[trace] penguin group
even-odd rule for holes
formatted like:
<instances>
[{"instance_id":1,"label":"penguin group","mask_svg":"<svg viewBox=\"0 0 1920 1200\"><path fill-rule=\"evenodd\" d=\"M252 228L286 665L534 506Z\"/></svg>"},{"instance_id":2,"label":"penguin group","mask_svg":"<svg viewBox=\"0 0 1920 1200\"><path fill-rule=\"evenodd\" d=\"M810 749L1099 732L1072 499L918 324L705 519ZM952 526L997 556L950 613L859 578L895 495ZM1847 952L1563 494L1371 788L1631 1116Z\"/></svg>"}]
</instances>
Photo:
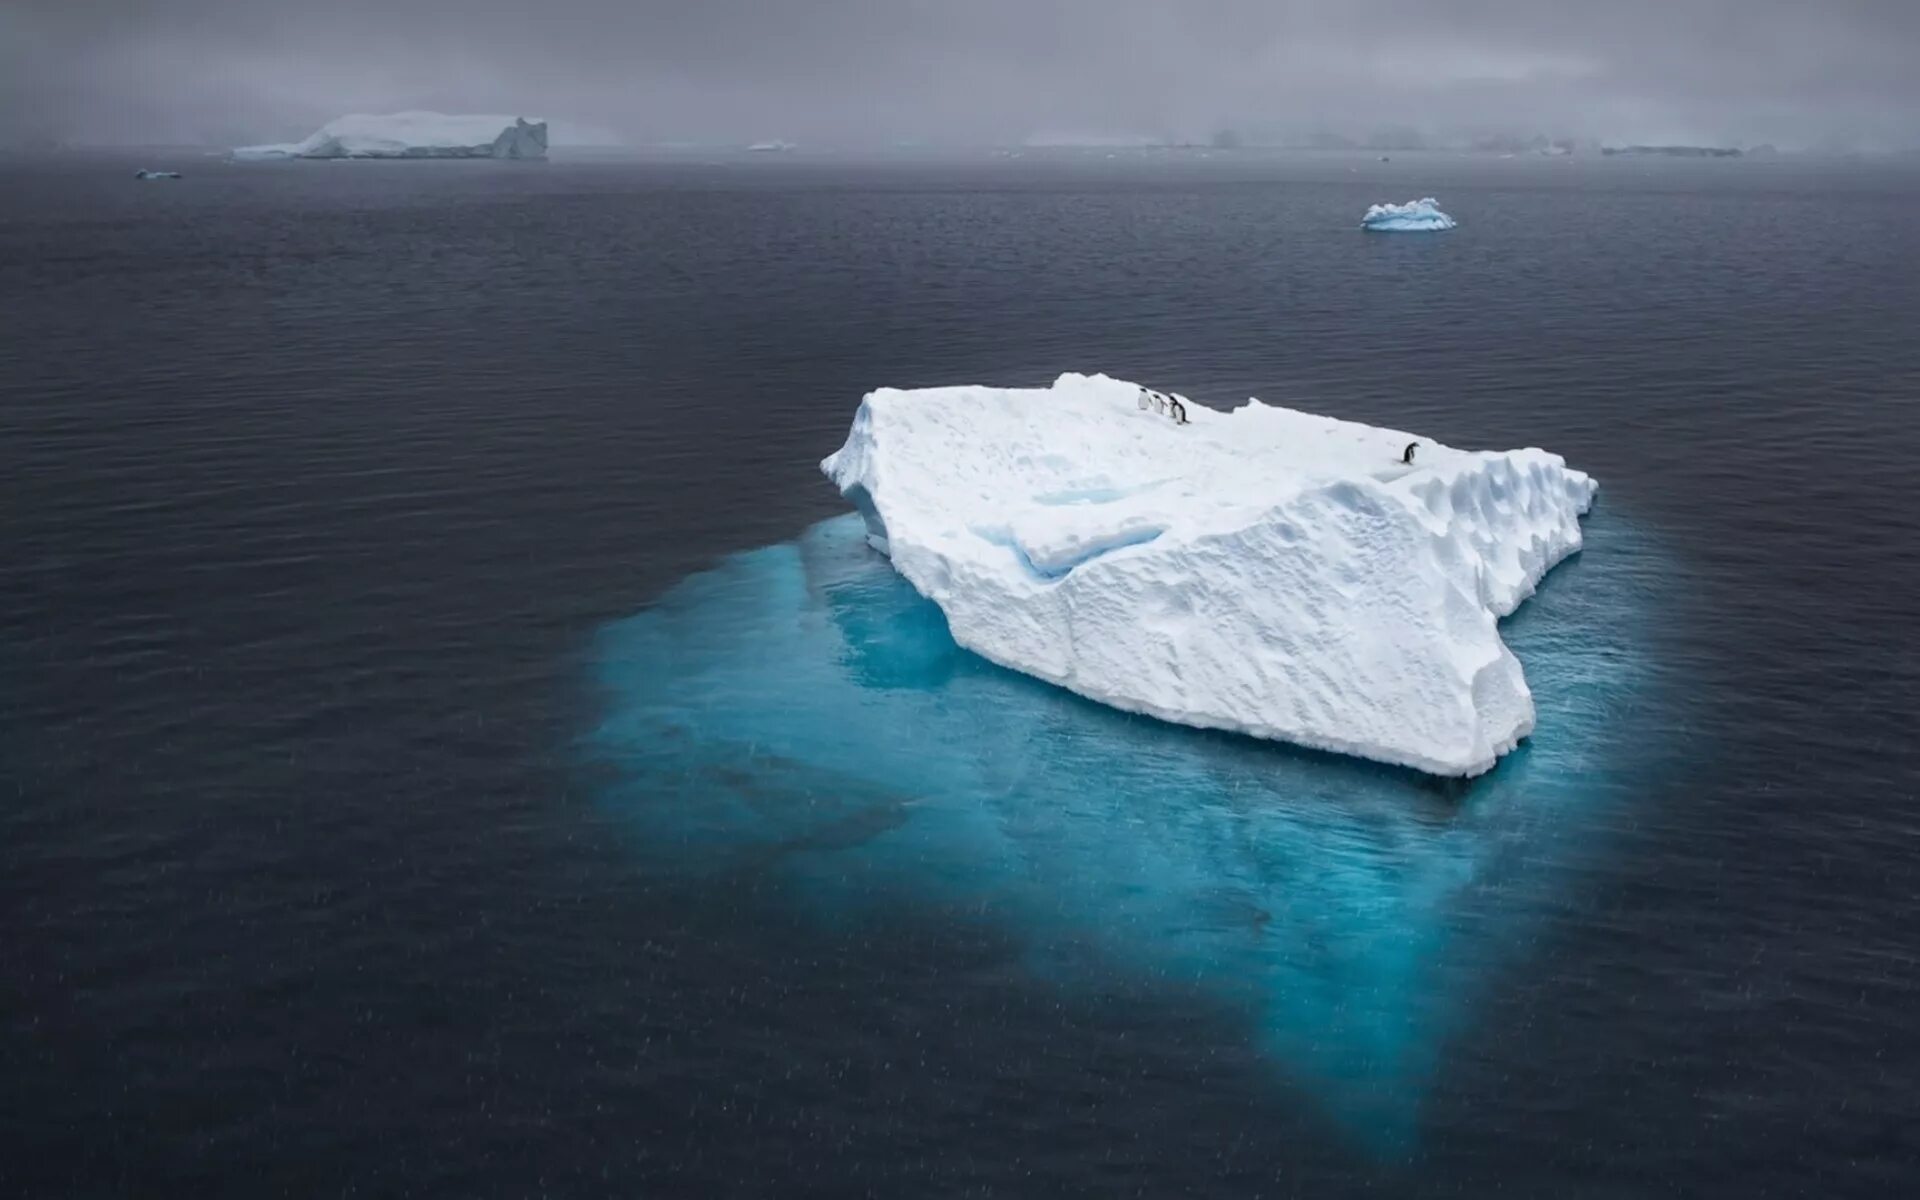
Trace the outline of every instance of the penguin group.
<instances>
[{"instance_id":1,"label":"penguin group","mask_svg":"<svg viewBox=\"0 0 1920 1200\"><path fill-rule=\"evenodd\" d=\"M1182 401L1173 396L1142 387L1138 394L1138 408L1143 411L1150 410L1172 417L1176 424L1184 425L1189 423L1185 406Z\"/></svg>"}]
</instances>

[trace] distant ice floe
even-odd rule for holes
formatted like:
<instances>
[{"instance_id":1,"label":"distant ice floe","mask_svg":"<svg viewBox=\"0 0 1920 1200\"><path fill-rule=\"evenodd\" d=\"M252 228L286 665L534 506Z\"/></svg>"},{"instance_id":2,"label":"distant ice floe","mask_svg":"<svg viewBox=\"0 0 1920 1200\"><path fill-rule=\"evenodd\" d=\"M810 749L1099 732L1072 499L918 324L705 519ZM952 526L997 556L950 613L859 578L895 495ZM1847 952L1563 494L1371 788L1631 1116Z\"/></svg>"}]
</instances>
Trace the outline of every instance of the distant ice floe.
<instances>
[{"instance_id":1,"label":"distant ice floe","mask_svg":"<svg viewBox=\"0 0 1920 1200\"><path fill-rule=\"evenodd\" d=\"M546 159L548 148L547 123L500 115L451 115L421 111L387 114L356 114L335 119L301 142L237 147L230 154L235 161L263 161L293 159L383 158L451 158Z\"/></svg>"},{"instance_id":2,"label":"distant ice floe","mask_svg":"<svg viewBox=\"0 0 1920 1200\"><path fill-rule=\"evenodd\" d=\"M181 174L176 171L141 169L136 171L135 178L139 180L177 180L181 178Z\"/></svg>"},{"instance_id":3,"label":"distant ice floe","mask_svg":"<svg viewBox=\"0 0 1920 1200\"><path fill-rule=\"evenodd\" d=\"M1400 204L1376 204L1369 207L1361 223L1364 230L1385 232L1424 232L1454 229L1457 222L1439 208L1436 199L1429 197Z\"/></svg>"}]
</instances>

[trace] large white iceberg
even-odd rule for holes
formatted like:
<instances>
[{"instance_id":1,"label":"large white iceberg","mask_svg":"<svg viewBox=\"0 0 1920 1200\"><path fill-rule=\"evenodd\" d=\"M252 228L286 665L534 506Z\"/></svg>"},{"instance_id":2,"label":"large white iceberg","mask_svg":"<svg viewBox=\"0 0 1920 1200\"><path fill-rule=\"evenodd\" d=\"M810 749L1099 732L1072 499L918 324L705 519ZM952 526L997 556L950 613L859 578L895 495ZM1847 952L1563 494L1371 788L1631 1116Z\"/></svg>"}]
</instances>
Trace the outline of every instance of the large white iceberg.
<instances>
[{"instance_id":1,"label":"large white iceberg","mask_svg":"<svg viewBox=\"0 0 1920 1200\"><path fill-rule=\"evenodd\" d=\"M1436 199L1429 197L1401 204L1377 204L1370 206L1362 220L1362 227L1367 230L1390 232L1418 232L1447 230L1455 227L1455 220L1439 209Z\"/></svg>"},{"instance_id":2,"label":"large white iceberg","mask_svg":"<svg viewBox=\"0 0 1920 1200\"><path fill-rule=\"evenodd\" d=\"M358 114L337 118L300 142L234 148L232 158L246 161L303 158L472 158L545 159L548 147L547 123L513 116L487 115L450 115L420 111L380 115Z\"/></svg>"},{"instance_id":3,"label":"large white iceberg","mask_svg":"<svg viewBox=\"0 0 1920 1200\"><path fill-rule=\"evenodd\" d=\"M1104 376L1064 375L1046 389L967 387L876 391L863 398L845 445L821 466L865 517L870 542L946 614L955 640L984 657L1121 709L1394 763L1445 776L1482 774L1532 730L1535 707L1520 665L1502 641L1496 622L1530 595L1546 570L1581 546L1580 522L1597 484L1548 451L1464 452L1401 432L1260 404L1222 413L1187 403L1188 425L1167 416L1153 393Z\"/></svg>"}]
</instances>

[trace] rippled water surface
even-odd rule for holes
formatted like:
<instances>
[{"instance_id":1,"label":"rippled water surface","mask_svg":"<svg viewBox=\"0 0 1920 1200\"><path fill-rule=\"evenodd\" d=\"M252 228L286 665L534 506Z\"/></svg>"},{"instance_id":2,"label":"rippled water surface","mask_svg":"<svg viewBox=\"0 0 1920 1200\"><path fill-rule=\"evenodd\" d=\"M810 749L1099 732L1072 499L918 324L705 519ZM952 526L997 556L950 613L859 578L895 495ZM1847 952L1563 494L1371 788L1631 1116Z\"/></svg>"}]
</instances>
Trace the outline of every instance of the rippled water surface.
<instances>
[{"instance_id":1,"label":"rippled water surface","mask_svg":"<svg viewBox=\"0 0 1920 1200\"><path fill-rule=\"evenodd\" d=\"M0 162L0 764L0 1190L20 1194L1352 1195L1901 1195L1920 1189L1920 794L1919 520L1909 496L1920 445L1920 174L1911 165L1063 155L1015 159L229 165L171 155ZM1472 787L1127 717L995 669L955 649L938 614L865 549L817 468L870 386L1044 381L1063 369L1108 370L1225 407L1249 394L1472 445L1547 445L1603 481L1587 543L1505 627L1539 697L1540 731L1524 750ZM1362 237L1365 205L1434 193L1461 226L1438 237ZM180 182L135 183L133 166L181 168Z\"/></svg>"}]
</instances>

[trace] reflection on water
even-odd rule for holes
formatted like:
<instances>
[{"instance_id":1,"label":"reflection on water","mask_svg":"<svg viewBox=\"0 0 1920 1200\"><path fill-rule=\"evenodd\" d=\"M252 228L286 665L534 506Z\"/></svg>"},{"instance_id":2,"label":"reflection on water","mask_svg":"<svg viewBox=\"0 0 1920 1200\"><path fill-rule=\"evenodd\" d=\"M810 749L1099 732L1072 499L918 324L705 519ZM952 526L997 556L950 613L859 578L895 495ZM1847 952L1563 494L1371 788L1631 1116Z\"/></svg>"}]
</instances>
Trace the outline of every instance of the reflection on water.
<instances>
[{"instance_id":1,"label":"reflection on water","mask_svg":"<svg viewBox=\"0 0 1920 1200\"><path fill-rule=\"evenodd\" d=\"M1270 1060L1366 1146L1404 1148L1444 1038L1524 937L1528 913L1549 902L1573 816L1624 798L1653 726L1635 634L1655 565L1603 512L1593 517L1585 554L1561 566L1505 629L1537 695L1537 734L1488 778L1449 786L1404 771L1125 715L988 664L954 645L943 616L866 547L857 516L827 521L791 542L732 557L604 632L595 660L608 707L589 747L619 769L608 801L633 822L636 846L658 869L729 879L764 871L827 921L852 920L884 903L960 904L1017 932L1036 971L1065 984L1120 970L1204 990L1245 1013Z\"/></svg>"}]
</instances>

